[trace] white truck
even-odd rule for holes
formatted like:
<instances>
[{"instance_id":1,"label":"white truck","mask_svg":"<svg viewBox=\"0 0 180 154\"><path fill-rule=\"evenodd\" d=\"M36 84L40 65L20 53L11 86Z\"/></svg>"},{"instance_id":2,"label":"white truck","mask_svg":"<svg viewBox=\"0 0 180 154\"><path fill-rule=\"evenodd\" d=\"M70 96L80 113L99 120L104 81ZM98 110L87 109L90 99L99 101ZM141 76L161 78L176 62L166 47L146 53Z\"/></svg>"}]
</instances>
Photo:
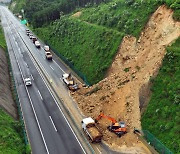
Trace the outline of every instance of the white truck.
<instances>
[{"instance_id":1,"label":"white truck","mask_svg":"<svg viewBox=\"0 0 180 154\"><path fill-rule=\"evenodd\" d=\"M75 91L79 89L77 82L76 84L70 72L69 74L66 73L62 75L63 82L67 85L68 89L72 91Z\"/></svg>"},{"instance_id":2,"label":"white truck","mask_svg":"<svg viewBox=\"0 0 180 154\"><path fill-rule=\"evenodd\" d=\"M48 60L52 60L52 54L51 54L49 46L45 45L44 47L46 59Z\"/></svg>"},{"instance_id":3,"label":"white truck","mask_svg":"<svg viewBox=\"0 0 180 154\"><path fill-rule=\"evenodd\" d=\"M40 44L39 41L35 41L35 46L38 48L40 48Z\"/></svg>"},{"instance_id":4,"label":"white truck","mask_svg":"<svg viewBox=\"0 0 180 154\"><path fill-rule=\"evenodd\" d=\"M52 60L52 54L49 52L45 52L46 59L48 60Z\"/></svg>"},{"instance_id":5,"label":"white truck","mask_svg":"<svg viewBox=\"0 0 180 154\"><path fill-rule=\"evenodd\" d=\"M45 52L49 52L50 50L49 46L45 45L44 48Z\"/></svg>"},{"instance_id":6,"label":"white truck","mask_svg":"<svg viewBox=\"0 0 180 154\"><path fill-rule=\"evenodd\" d=\"M82 123L82 128L83 130L87 135L92 143L96 142L95 143L101 142L102 138L102 135L99 130L96 126L95 121L90 117L86 118L84 118L81 123Z\"/></svg>"}]
</instances>

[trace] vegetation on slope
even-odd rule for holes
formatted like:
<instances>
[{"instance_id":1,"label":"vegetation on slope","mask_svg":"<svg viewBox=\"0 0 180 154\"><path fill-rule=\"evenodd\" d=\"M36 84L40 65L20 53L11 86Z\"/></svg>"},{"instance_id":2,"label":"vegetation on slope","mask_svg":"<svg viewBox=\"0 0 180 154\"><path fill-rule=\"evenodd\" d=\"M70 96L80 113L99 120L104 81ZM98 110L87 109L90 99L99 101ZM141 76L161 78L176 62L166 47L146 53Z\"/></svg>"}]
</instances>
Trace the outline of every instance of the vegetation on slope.
<instances>
[{"instance_id":1,"label":"vegetation on slope","mask_svg":"<svg viewBox=\"0 0 180 154\"><path fill-rule=\"evenodd\" d=\"M6 49L6 43L3 33L2 27L0 25L0 47L3 47L1 48Z\"/></svg>"},{"instance_id":2,"label":"vegetation on slope","mask_svg":"<svg viewBox=\"0 0 180 154\"><path fill-rule=\"evenodd\" d=\"M10 9L13 10L14 13L20 13L21 11L22 8L23 10L26 4L26 0L12 0L10 4ZM13 4L13 5L12 6L12 4ZM14 6L14 4L15 4L15 5Z\"/></svg>"},{"instance_id":3,"label":"vegetation on slope","mask_svg":"<svg viewBox=\"0 0 180 154\"><path fill-rule=\"evenodd\" d=\"M110 2L105 4L104 3L92 8L85 9L82 11L82 15L80 17L81 20L100 25L117 30L126 34L130 34L135 36L137 37L140 33L144 27L149 18L149 15L153 13L157 8L159 6L164 3L169 4L167 5L172 6L172 8L176 9L178 8L180 4L175 0L170 0L172 1L166 0L159 1L151 0L114 0ZM176 15L176 18L178 18L178 15Z\"/></svg>"},{"instance_id":4,"label":"vegetation on slope","mask_svg":"<svg viewBox=\"0 0 180 154\"><path fill-rule=\"evenodd\" d=\"M82 22L78 20L71 18L66 17L62 17L59 21L54 22L53 25L45 28L36 29L36 33L44 40L46 40L63 55L79 70L84 74L85 74L87 78L90 83L95 83L104 77L105 72L111 63L116 52L123 35L121 33L98 26Z\"/></svg>"},{"instance_id":5,"label":"vegetation on slope","mask_svg":"<svg viewBox=\"0 0 180 154\"><path fill-rule=\"evenodd\" d=\"M21 124L17 121L16 121L2 110L1 108L0 110L0 144L0 153L7 154L16 154L25 153L25 146L23 138L22 129Z\"/></svg>"},{"instance_id":6,"label":"vegetation on slope","mask_svg":"<svg viewBox=\"0 0 180 154\"><path fill-rule=\"evenodd\" d=\"M19 121L16 121L11 117L7 114L0 108L0 153L7 154L15 154L26 153L29 147L26 147L24 143L24 139L22 129L22 127ZM3 32L1 26L0 29L0 46L4 49L6 49L6 44Z\"/></svg>"},{"instance_id":7,"label":"vegetation on slope","mask_svg":"<svg viewBox=\"0 0 180 154\"><path fill-rule=\"evenodd\" d=\"M180 134L180 112L179 108L180 102L180 67L179 69L180 63L180 37L172 46L167 48L167 53L163 61L163 65L160 70L158 75L153 81L152 79L153 84L152 89L152 96L146 111L143 116L142 119L142 123L143 129L147 129L148 130L153 134L165 145L175 153L180 153L180 137L176 134Z\"/></svg>"},{"instance_id":8,"label":"vegetation on slope","mask_svg":"<svg viewBox=\"0 0 180 154\"><path fill-rule=\"evenodd\" d=\"M14 12L16 13L21 11L21 9L24 9L25 13L25 16L31 24L35 27L40 27L45 24L47 24L55 20L60 18L61 15L70 13L76 9L76 8L89 6L94 5L98 5L99 3L109 1L107 0L65 0L15 0L11 2L16 2L16 6L13 11Z\"/></svg>"}]
</instances>

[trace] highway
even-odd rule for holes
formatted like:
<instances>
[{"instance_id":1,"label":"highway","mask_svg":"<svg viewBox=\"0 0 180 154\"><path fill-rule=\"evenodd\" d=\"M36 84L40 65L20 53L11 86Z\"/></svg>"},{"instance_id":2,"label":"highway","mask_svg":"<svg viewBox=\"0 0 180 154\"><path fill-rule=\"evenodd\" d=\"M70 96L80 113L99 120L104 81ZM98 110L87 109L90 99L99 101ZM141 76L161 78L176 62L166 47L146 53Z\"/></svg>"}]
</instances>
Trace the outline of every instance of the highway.
<instances>
[{"instance_id":1,"label":"highway","mask_svg":"<svg viewBox=\"0 0 180 154\"><path fill-rule=\"evenodd\" d=\"M19 22L11 13L8 9L4 7L0 7L1 20L5 35L12 66L13 72L20 101L23 113L25 124L32 149L33 154L42 154L46 153L51 154L75 154L87 153L86 151L75 134L70 124L65 116L48 86L46 81L39 67L41 66L47 73L52 80L57 84L61 83L62 87L62 81L61 77L63 73L67 71L65 66L61 66L55 61L50 62L45 59L45 54L43 49L37 49L28 37L26 36L25 29ZM32 81L32 86L25 86L23 81L26 77L30 77ZM37 58L35 63L34 55ZM37 65L37 61L39 62L39 66Z\"/></svg>"}]
</instances>

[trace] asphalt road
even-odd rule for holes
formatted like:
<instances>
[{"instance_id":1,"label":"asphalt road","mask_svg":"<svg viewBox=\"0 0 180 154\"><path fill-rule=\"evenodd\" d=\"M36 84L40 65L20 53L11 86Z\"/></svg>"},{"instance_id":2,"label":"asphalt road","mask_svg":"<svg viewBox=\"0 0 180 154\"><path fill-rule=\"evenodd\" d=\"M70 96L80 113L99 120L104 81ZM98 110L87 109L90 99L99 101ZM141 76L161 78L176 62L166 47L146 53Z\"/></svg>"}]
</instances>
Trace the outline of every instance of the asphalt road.
<instances>
[{"instance_id":1,"label":"asphalt road","mask_svg":"<svg viewBox=\"0 0 180 154\"><path fill-rule=\"evenodd\" d=\"M12 65L14 75L22 109L30 143L32 148L32 152L36 154L46 153L55 154L69 154L74 153L78 154L85 153L84 149L74 133L70 125L65 117L56 101L51 92L47 86L41 73L34 61L30 53L31 52L38 58L41 64L46 70L50 75L57 83L61 82L61 77L65 70L67 69L63 66L60 67L55 61L50 62L45 59L45 54L43 49L37 49L34 45L25 34L25 29L18 22L10 12L5 7L0 7L1 13L1 19L5 34ZM24 86L23 79L29 76L32 80L32 86L28 87ZM58 69L60 71L53 71Z\"/></svg>"}]
</instances>

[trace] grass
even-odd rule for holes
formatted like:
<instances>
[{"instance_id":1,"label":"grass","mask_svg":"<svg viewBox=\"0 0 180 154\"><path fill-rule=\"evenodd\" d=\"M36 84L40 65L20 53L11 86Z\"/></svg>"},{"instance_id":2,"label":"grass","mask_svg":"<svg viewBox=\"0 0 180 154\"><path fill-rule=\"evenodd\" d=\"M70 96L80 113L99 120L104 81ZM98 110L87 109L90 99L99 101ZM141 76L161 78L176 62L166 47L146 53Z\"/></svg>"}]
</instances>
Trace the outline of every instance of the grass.
<instances>
[{"instance_id":1,"label":"grass","mask_svg":"<svg viewBox=\"0 0 180 154\"><path fill-rule=\"evenodd\" d=\"M158 6L158 3L146 1L140 2L142 1L137 0L133 1L134 0L114 0L110 2L105 4L102 4L96 7L85 9L82 10L82 14L80 17L81 20L100 25L113 29L117 30L122 33L129 34L138 37L140 33L144 27L149 18L149 15L155 11Z\"/></svg>"},{"instance_id":2,"label":"grass","mask_svg":"<svg viewBox=\"0 0 180 154\"><path fill-rule=\"evenodd\" d=\"M23 138L22 129L20 122L16 121L2 110L1 108L0 111L0 154L16 154L25 153L25 146Z\"/></svg>"},{"instance_id":3,"label":"grass","mask_svg":"<svg viewBox=\"0 0 180 154\"><path fill-rule=\"evenodd\" d=\"M142 125L143 129L149 130L152 134L156 136L162 143L175 153L180 153L180 136L177 134L180 134L180 112L179 108L180 104L180 67L179 69L180 63L180 51L179 53L180 45L180 37L172 46L167 48L167 53L163 61L163 65L160 70L158 76L154 79L152 80L153 84L152 89L152 96L147 108L147 109L142 118Z\"/></svg>"},{"instance_id":4,"label":"grass","mask_svg":"<svg viewBox=\"0 0 180 154\"><path fill-rule=\"evenodd\" d=\"M3 32L2 27L0 27L0 47L2 47L5 51L6 47L6 43Z\"/></svg>"}]
</instances>

